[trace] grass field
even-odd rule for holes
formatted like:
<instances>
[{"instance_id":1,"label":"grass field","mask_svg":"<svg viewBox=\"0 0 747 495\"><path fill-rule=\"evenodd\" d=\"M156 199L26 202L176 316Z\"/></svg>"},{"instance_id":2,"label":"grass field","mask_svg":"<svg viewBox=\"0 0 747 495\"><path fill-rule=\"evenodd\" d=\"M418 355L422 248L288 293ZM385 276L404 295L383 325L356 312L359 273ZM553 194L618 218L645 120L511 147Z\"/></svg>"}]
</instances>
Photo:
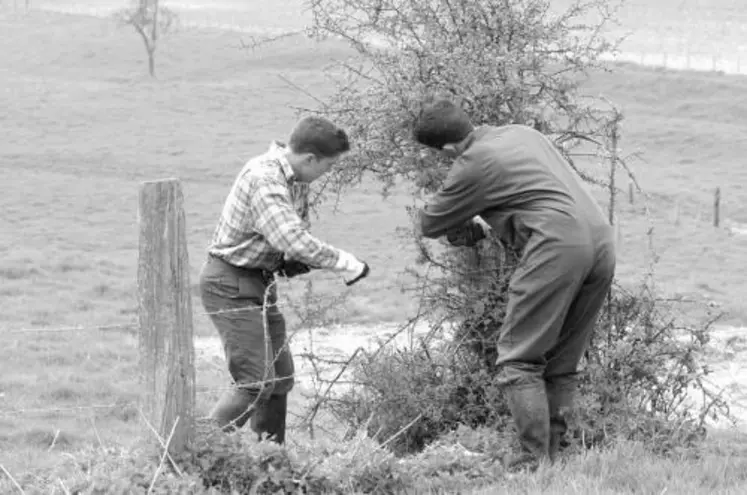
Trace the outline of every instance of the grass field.
<instances>
[{"instance_id":1,"label":"grass field","mask_svg":"<svg viewBox=\"0 0 747 495\"><path fill-rule=\"evenodd\" d=\"M206 30L177 33L159 48L158 81L148 79L143 49L136 35L99 19L37 13L22 17L0 17L0 191L0 301L0 337L4 340L0 354L0 463L16 475L70 461L62 453L74 453L97 442L125 444L138 429L135 338L130 332L100 331L38 332L49 326L132 324L136 316L137 208L138 185L141 181L175 176L184 181L193 283L227 190L244 160L265 149L270 139L283 139L296 118L289 105L312 105L308 98L281 80L279 74L319 96L329 94L320 70L326 58L345 53L335 44L318 46L293 38L254 53L241 50L238 34ZM612 73L595 74L583 87L590 94L604 94L625 110L624 152L641 151L645 160L632 163L639 180L649 194L650 218L642 215L643 201L622 205L619 277L623 283L637 283L647 266L647 231L653 225L658 281L663 295L711 302L729 313L728 319L736 325L745 321L743 268L747 260L747 239L709 225L713 188L721 186L726 220L747 223L747 136L747 79L703 73L671 73L618 65ZM407 281L400 273L414 258L412 249L395 236L395 228L405 225L407 197L399 193L384 201L372 183L343 198L338 213L326 204L312 228L320 237L365 259L372 267L372 277L350 291L343 321L354 324L404 320L412 311L413 303L396 288ZM606 460L579 460L578 493L627 493L648 479L642 474L609 486ZM696 469L691 485L740 493L728 474L745 461L716 452L711 465L726 466L716 474ZM200 363L198 385L203 391L226 385L211 363ZM331 296L346 292L338 278L320 274L313 279L318 292ZM679 493L686 466L659 464L662 474L675 479L669 491ZM36 411L52 407L69 408L91 404L112 405L84 413ZM213 332L195 299L197 334L210 336ZM682 305L682 315L701 316L701 305ZM301 293L300 283L284 288L290 298ZM544 481L568 486L559 472ZM199 395L203 412L214 391ZM679 225L673 219L676 204L680 205Z\"/></svg>"}]
</instances>

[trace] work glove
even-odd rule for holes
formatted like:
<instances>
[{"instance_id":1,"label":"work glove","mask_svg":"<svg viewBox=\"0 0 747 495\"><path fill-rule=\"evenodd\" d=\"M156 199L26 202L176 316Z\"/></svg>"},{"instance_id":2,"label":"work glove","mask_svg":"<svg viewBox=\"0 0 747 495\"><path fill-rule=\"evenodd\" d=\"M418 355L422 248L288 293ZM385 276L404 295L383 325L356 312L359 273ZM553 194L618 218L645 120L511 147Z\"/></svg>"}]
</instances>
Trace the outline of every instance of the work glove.
<instances>
[{"instance_id":1,"label":"work glove","mask_svg":"<svg viewBox=\"0 0 747 495\"><path fill-rule=\"evenodd\" d=\"M485 231L482 225L474 220L470 220L470 221L461 226L451 230L446 233L447 240L452 246L459 247L473 247L481 240L485 239L487 236Z\"/></svg>"},{"instance_id":2,"label":"work glove","mask_svg":"<svg viewBox=\"0 0 747 495\"><path fill-rule=\"evenodd\" d=\"M312 268L308 265L302 262L290 259L286 259L277 270L276 273L281 276L287 278L292 278L296 276L306 274L310 272Z\"/></svg>"},{"instance_id":3,"label":"work glove","mask_svg":"<svg viewBox=\"0 0 747 495\"><path fill-rule=\"evenodd\" d=\"M345 276L344 280L346 285L351 286L369 275L370 269L366 263L359 260L349 253L340 250L340 253L337 264L335 266L336 270L344 272Z\"/></svg>"}]
</instances>

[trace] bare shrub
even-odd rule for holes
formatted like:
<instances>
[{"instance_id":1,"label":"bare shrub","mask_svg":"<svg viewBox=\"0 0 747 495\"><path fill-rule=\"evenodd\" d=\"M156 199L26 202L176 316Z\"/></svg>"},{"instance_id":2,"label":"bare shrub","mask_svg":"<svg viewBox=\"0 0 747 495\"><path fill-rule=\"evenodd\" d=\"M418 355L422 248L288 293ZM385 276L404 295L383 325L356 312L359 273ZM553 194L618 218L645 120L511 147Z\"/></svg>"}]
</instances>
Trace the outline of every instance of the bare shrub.
<instances>
[{"instance_id":1,"label":"bare shrub","mask_svg":"<svg viewBox=\"0 0 747 495\"><path fill-rule=\"evenodd\" d=\"M600 58L616 46L602 36L602 28L614 18L614 10L607 1L576 1L564 12L554 15L547 0L314 0L311 5L316 20L312 31L317 38L338 37L348 42L358 55L329 69L329 74L337 83L337 92L318 110L349 130L356 148L326 187L337 195L370 176L381 183L384 195L395 185L408 185L415 201L439 188L449 163L413 143L409 126L421 100L434 94L451 96L461 103L475 123L531 125L550 137L584 180L609 192L610 222L614 222L618 169L635 178L618 151L622 114L605 100L581 95L580 84L592 70L606 70ZM334 402L337 414L353 428L366 428L372 436L384 438L406 428L389 446L399 453L417 451L460 424L504 428L508 409L492 381L497 354L495 342L505 311L508 284L518 257L493 236L478 247L456 249L426 243L414 237L421 259L420 269L410 270L419 282L422 308L429 321L447 322L452 331L448 339L432 339L413 349L379 351L372 356L362 355L353 364L354 385ZM705 347L708 325L677 328L660 313L647 273L641 294L633 295L616 285L584 364L582 425L576 428L577 441L587 446L621 437L641 439L663 451L686 444L701 434L705 412L723 412L723 403L712 397L695 410L685 406L689 389L696 387L706 394L702 379L708 370L697 362ZM583 160L597 167L590 171L579 166ZM669 435L670 442L660 443L661 434Z\"/></svg>"},{"instance_id":2,"label":"bare shrub","mask_svg":"<svg viewBox=\"0 0 747 495\"><path fill-rule=\"evenodd\" d=\"M176 13L170 9L162 6L160 0L131 0L129 7L114 14L115 19L123 25L131 26L141 36L148 58L148 67L150 76L155 78L155 54L160 38L169 33L174 26L177 19Z\"/></svg>"}]
</instances>

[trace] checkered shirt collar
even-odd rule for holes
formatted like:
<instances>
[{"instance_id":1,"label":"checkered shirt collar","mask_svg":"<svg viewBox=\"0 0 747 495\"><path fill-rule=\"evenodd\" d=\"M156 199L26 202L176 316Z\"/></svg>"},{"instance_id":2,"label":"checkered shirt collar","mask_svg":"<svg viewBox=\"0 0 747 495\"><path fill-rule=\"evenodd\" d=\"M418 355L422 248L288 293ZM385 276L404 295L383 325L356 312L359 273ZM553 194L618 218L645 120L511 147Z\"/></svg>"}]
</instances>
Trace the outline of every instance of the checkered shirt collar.
<instances>
[{"instance_id":1,"label":"checkered shirt collar","mask_svg":"<svg viewBox=\"0 0 747 495\"><path fill-rule=\"evenodd\" d=\"M296 178L293 170L285 154L286 150L286 144L276 140L271 142L268 152L267 152L271 159L276 160L279 164L288 182L294 182Z\"/></svg>"}]
</instances>

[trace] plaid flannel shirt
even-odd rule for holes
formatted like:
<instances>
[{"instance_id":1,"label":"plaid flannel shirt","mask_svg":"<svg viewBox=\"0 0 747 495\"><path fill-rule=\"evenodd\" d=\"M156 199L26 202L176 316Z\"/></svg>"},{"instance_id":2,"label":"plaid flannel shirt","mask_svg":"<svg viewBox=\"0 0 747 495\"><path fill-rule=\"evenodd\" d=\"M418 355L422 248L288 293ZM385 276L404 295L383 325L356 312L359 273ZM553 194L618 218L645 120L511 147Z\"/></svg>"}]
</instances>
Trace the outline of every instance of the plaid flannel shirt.
<instances>
[{"instance_id":1,"label":"plaid flannel shirt","mask_svg":"<svg viewBox=\"0 0 747 495\"><path fill-rule=\"evenodd\" d=\"M209 253L235 266L273 271L278 269L284 257L302 262L317 268L333 268L338 260L340 251L309 234L308 205L309 184L296 181L292 168L283 154L285 147L275 140L267 152L250 160L239 173L228 195L208 249Z\"/></svg>"}]
</instances>

